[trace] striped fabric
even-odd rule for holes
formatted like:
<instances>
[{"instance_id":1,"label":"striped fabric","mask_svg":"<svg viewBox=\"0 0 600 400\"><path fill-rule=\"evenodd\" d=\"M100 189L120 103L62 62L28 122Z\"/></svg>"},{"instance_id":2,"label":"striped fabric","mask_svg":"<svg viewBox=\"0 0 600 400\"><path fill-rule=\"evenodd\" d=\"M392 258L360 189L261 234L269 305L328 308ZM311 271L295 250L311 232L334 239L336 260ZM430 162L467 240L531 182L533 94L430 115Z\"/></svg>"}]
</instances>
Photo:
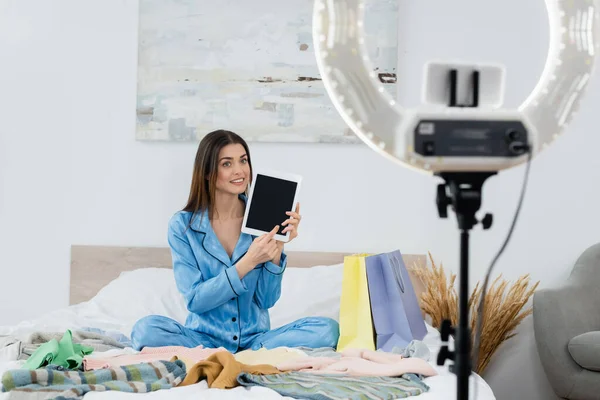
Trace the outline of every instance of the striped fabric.
<instances>
[{"instance_id":1,"label":"striped fabric","mask_svg":"<svg viewBox=\"0 0 600 400\"><path fill-rule=\"evenodd\" d=\"M48 367L31 371L23 369L6 371L2 378L2 392L25 393L53 393L55 399L66 399L81 398L87 393L93 391L107 391L111 390L135 393L143 393L172 388L180 384L186 374L185 364L179 359L173 362L159 361L85 372L67 370L53 365Z\"/></svg>"},{"instance_id":2,"label":"striped fabric","mask_svg":"<svg viewBox=\"0 0 600 400\"><path fill-rule=\"evenodd\" d=\"M244 373L238 375L238 382L243 386L262 386L273 390L284 396L315 400L386 400L406 398L419 395L430 390L428 386L414 374L407 374L397 378L393 377L356 377L337 375L320 375L313 373L292 372L283 374L269 375L255 375Z\"/></svg>"}]
</instances>

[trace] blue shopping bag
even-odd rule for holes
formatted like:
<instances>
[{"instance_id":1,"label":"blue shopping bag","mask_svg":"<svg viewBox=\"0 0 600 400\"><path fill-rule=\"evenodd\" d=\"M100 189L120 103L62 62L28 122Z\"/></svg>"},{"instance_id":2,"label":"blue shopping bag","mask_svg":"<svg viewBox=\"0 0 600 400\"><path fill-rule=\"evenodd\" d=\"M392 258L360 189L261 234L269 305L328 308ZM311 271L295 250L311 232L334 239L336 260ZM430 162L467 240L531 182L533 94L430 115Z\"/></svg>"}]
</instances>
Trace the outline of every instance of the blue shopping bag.
<instances>
[{"instance_id":1,"label":"blue shopping bag","mask_svg":"<svg viewBox=\"0 0 600 400\"><path fill-rule=\"evenodd\" d=\"M422 340L427 333L425 322L408 272L404 264L400 251L395 251L365 257L365 261L371 308L376 337L376 348L390 353L394 347L406 348L412 340Z\"/></svg>"}]
</instances>

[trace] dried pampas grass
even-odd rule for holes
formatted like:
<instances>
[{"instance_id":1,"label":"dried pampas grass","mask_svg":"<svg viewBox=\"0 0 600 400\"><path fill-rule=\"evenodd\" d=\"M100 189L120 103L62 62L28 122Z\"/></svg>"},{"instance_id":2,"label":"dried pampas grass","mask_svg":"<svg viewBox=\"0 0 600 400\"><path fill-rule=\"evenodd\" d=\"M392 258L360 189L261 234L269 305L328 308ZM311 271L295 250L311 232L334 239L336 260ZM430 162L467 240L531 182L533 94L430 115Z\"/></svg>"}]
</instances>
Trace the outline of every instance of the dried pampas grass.
<instances>
[{"instance_id":1,"label":"dried pampas grass","mask_svg":"<svg viewBox=\"0 0 600 400\"><path fill-rule=\"evenodd\" d=\"M532 308L522 309L538 287L539 281L530 287L529 275L522 276L511 285L499 275L490 285L486 293L482 323L482 331L477 365L474 369L479 375L485 370L492 356L503 342L515 336L515 331L518 325L532 312ZM456 274L451 273L448 279L442 264L438 267L429 252L431 267L417 264L409 267L410 272L424 284L424 290L421 295L419 301L423 313L431 319L430 324L440 330L443 320L449 319L454 327L458 324L458 293L455 286ZM473 344L477 323L477 311L482 293L482 285L478 282L469 299L470 324Z\"/></svg>"}]
</instances>

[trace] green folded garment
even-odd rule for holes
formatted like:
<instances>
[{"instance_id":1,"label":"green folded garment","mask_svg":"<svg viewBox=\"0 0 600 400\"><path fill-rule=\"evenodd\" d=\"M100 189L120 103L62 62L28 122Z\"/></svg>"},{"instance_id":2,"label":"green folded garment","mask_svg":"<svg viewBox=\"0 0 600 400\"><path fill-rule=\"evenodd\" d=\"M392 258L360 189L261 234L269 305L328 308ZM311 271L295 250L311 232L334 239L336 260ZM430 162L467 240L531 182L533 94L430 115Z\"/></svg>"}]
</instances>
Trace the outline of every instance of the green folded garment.
<instances>
[{"instance_id":1,"label":"green folded garment","mask_svg":"<svg viewBox=\"0 0 600 400\"><path fill-rule=\"evenodd\" d=\"M71 330L67 330L60 341L53 339L41 345L28 359L22 368L33 370L52 364L60 366L72 370L79 369L83 361L83 357L93 352L93 347L73 343Z\"/></svg>"}]
</instances>

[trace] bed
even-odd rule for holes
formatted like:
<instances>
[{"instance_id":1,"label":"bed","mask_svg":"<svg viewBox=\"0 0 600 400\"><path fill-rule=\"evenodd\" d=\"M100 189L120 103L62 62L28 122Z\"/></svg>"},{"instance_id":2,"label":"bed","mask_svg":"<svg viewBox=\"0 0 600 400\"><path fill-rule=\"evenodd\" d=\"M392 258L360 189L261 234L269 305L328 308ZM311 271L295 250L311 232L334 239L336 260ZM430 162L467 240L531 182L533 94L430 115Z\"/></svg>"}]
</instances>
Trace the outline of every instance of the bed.
<instances>
[{"instance_id":1,"label":"bed","mask_svg":"<svg viewBox=\"0 0 600 400\"><path fill-rule=\"evenodd\" d=\"M141 317L151 314L165 315L183 323L187 315L184 301L177 291L171 268L171 256L168 248L154 247L123 247L78 245L71 247L70 291L70 302L68 306L31 320L23 321L16 325L0 327L0 335L23 338L35 331L63 332L67 329L76 330L90 327L129 335L133 324ZM302 317L318 315L338 319L344 253L289 251L288 256L288 267L283 278L281 299L270 311L272 328L277 327ZM142 394L135 394L115 391L105 392L89 392L84 399L128 399L133 396L156 397L171 399L288 399L269 389L258 387L249 389L241 387L227 390L211 389L204 381L194 385ZM435 360L440 347L440 334L428 324L428 334L423 341L431 352L430 363L440 374L423 379L431 390L415 397L421 400L438 400L454 398L456 377L448 371L447 366L437 366ZM471 392L476 391L478 400L495 400L491 389L481 377L473 374L471 378ZM0 374L19 367L24 361L11 360L0 352ZM426 263L426 255L405 254L404 258L405 264ZM422 291L422 285L414 278L416 292ZM9 398L7 393L0 393L0 400Z\"/></svg>"}]
</instances>

